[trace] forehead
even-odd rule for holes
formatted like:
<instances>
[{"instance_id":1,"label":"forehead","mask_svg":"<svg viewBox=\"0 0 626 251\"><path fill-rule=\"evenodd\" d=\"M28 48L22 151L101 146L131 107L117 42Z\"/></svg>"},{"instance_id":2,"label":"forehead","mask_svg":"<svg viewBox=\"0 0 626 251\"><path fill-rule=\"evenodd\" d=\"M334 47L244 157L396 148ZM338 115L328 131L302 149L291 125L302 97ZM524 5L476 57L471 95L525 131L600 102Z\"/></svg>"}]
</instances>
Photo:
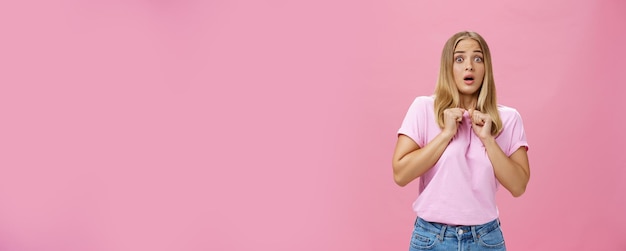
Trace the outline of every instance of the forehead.
<instances>
[{"instance_id":1,"label":"forehead","mask_svg":"<svg viewBox=\"0 0 626 251\"><path fill-rule=\"evenodd\" d=\"M457 43L457 45L454 51L457 52L457 51L472 52L477 50L481 50L480 44L475 40L473 39L463 39Z\"/></svg>"}]
</instances>

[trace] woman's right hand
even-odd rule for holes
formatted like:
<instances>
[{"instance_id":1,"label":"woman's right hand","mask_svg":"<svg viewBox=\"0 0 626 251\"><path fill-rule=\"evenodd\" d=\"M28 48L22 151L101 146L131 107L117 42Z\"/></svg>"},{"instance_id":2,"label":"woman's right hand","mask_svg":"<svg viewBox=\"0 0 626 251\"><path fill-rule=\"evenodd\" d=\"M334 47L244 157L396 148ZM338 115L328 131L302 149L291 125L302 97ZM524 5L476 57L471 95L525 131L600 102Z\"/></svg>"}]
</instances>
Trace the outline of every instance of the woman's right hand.
<instances>
[{"instance_id":1,"label":"woman's right hand","mask_svg":"<svg viewBox=\"0 0 626 251\"><path fill-rule=\"evenodd\" d=\"M444 127L441 133L435 137L424 146L420 147L413 139L408 136L403 134L399 134L394 153L392 163L394 174L394 180L400 186L404 186L422 175L435 165L446 149L452 139L456 135L460 122L462 121L465 110L461 108L450 108L443 111L444 119Z\"/></svg>"},{"instance_id":2,"label":"woman's right hand","mask_svg":"<svg viewBox=\"0 0 626 251\"><path fill-rule=\"evenodd\" d=\"M465 109L461 108L449 108L444 110L444 127L442 131L444 133L445 133L451 137L452 137L457 134L459 124L461 123Z\"/></svg>"}]
</instances>

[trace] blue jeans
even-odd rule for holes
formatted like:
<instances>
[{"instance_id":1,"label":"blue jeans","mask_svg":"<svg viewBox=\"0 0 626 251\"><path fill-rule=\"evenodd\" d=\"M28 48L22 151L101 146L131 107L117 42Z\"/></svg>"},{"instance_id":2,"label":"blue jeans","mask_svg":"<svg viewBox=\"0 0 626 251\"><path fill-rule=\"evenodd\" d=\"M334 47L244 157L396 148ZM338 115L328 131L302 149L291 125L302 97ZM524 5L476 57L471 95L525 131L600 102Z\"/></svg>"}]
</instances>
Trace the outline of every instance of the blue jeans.
<instances>
[{"instance_id":1,"label":"blue jeans","mask_svg":"<svg viewBox=\"0 0 626 251\"><path fill-rule=\"evenodd\" d=\"M415 224L410 244L410 251L426 250L441 251L455 250L456 251L480 251L484 250L493 251L505 251L506 247L500 225L500 223L498 219L482 225L470 226L453 226L432 222L428 222L418 217Z\"/></svg>"}]
</instances>

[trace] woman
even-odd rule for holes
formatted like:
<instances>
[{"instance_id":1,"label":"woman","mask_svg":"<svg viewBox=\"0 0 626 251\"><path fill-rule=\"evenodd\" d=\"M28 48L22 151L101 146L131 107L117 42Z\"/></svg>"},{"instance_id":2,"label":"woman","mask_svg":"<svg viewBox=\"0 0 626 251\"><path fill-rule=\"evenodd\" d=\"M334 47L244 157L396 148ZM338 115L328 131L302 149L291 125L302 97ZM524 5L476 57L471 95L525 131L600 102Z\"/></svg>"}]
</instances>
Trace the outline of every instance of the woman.
<instances>
[{"instance_id":1,"label":"woman","mask_svg":"<svg viewBox=\"0 0 626 251\"><path fill-rule=\"evenodd\" d=\"M530 175L527 153L528 147L521 117L515 109L497 104L490 52L485 40L478 33L465 31L453 35L446 43L442 53L439 76L434 95L417 97L410 107L398 132L398 138L392 161L395 183L404 186L419 177L419 196L412 206L417 215L409 250L506 250L495 200L497 188L502 185L515 197L521 196L525 191Z\"/></svg>"}]
</instances>

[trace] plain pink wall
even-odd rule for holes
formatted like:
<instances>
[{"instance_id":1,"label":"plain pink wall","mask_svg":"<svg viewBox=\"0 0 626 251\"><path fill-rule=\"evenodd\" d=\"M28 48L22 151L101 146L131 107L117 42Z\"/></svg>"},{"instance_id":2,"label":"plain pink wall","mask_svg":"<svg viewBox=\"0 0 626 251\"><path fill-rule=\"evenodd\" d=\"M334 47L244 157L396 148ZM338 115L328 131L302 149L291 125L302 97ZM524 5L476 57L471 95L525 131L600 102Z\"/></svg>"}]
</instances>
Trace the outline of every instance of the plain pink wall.
<instances>
[{"instance_id":1,"label":"plain pink wall","mask_svg":"<svg viewBox=\"0 0 626 251\"><path fill-rule=\"evenodd\" d=\"M68 0L62 1L2 1L0 10L0 251L103 250L407 250L414 216L410 206L417 193L416 183L400 189L392 181L390 160L400 122L414 96L431 94L437 77L440 50L448 37L464 28L480 32L491 46L500 103L518 108L524 119L529 142L532 176L526 195L515 199L502 189L498 197L508 250L626 250L622 227L626 224L626 176L623 131L626 51L623 47L626 4L619 1L481 1L471 2L406 0L400 1L151 1L145 0L91 1Z\"/></svg>"}]
</instances>

